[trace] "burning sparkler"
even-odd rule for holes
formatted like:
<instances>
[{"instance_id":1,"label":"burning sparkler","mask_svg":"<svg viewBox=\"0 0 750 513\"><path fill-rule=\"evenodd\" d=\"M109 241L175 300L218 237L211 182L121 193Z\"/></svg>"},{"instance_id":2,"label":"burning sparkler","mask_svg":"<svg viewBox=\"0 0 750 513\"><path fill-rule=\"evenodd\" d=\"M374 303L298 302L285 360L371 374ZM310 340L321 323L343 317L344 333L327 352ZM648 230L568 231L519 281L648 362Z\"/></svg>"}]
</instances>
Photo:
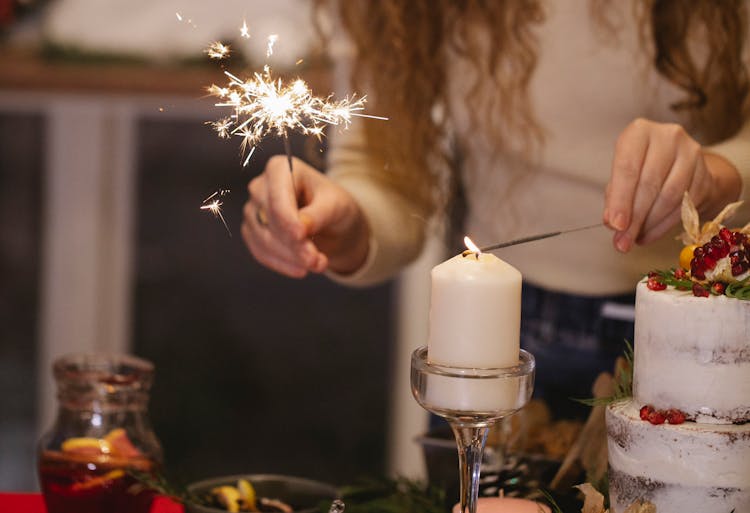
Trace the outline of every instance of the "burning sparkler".
<instances>
[{"instance_id":1,"label":"burning sparkler","mask_svg":"<svg viewBox=\"0 0 750 513\"><path fill-rule=\"evenodd\" d=\"M237 136L242 137L241 153L246 156L242 166L247 165L257 145L266 136L275 135L283 140L290 172L293 173L292 156L289 135L292 131L323 138L325 126L329 125L347 128L354 116L384 120L388 118L362 114L366 98L353 96L336 101L331 97L316 97L305 81L298 78L288 83L272 76L270 67L265 65L262 72L255 72L250 78L242 79L228 71L223 72L229 80L225 88L214 84L208 88L209 94L218 98L216 106L233 109L230 115L209 123L222 139ZM267 40L267 58L273 53L273 46L279 37L273 33ZM208 49L216 51L217 58L224 58L230 52L227 46L226 54L218 55L224 49L215 43ZM250 37L244 22L240 35ZM204 208L213 212L213 207L204 203Z\"/></svg>"},{"instance_id":2,"label":"burning sparkler","mask_svg":"<svg viewBox=\"0 0 750 513\"><path fill-rule=\"evenodd\" d=\"M314 96L307 84L301 78L287 84L280 79L274 79L268 65L261 74L256 72L250 79L242 80L228 71L224 72L229 81L225 88L215 85L209 86L209 93L219 98L218 107L227 107L233 109L233 114L211 124L221 137L236 135L242 137L241 149L243 153L252 149L267 135L276 135L285 140L287 145L290 131L297 131L303 134L322 137L325 125L330 125L348 127L353 116L367 117L384 120L388 118L361 114L364 109L365 97L355 97L334 101L330 97L324 98Z\"/></svg>"}]
</instances>

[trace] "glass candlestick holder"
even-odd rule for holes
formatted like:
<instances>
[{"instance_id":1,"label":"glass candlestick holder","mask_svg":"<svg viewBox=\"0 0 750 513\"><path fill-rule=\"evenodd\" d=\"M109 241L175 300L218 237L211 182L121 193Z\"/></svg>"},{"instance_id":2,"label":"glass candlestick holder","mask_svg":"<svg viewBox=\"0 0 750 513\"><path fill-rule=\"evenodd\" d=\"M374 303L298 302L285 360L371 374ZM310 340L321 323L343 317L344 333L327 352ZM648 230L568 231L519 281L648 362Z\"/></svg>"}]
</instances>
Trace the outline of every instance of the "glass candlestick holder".
<instances>
[{"instance_id":1,"label":"glass candlestick holder","mask_svg":"<svg viewBox=\"0 0 750 513\"><path fill-rule=\"evenodd\" d=\"M481 460L489 430L497 421L518 411L530 400L534 386L535 362L533 355L520 349L519 363L511 367L499 368L463 368L438 364L428 361L427 347L419 347L411 356L411 389L416 400L423 408L446 419L451 427L457 442L459 460L461 513L476 513Z\"/></svg>"}]
</instances>

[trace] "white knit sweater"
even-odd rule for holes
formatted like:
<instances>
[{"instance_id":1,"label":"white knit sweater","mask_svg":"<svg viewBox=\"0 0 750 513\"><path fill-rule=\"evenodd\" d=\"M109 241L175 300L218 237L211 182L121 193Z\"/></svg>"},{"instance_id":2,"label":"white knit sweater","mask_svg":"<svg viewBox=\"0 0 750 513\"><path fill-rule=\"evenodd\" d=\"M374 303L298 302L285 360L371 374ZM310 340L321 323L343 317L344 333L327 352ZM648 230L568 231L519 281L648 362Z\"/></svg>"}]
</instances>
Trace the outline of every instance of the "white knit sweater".
<instances>
[{"instance_id":1,"label":"white knit sweater","mask_svg":"<svg viewBox=\"0 0 750 513\"><path fill-rule=\"evenodd\" d=\"M659 122L680 122L668 105L684 94L656 73L641 48L634 16L626 9L621 14L618 41L605 42L588 13L588 3L580 0L559 0L547 4L547 18L538 31L540 51L530 90L536 117L545 130L545 143L532 171L511 186L513 173L520 168L512 155L494 155L491 142L472 126L463 106L463 94L473 71L470 65L456 58L450 85L454 101L452 123L465 154L462 171L468 205L466 232L481 246L518 237L594 224L602 220L604 189L609 178L615 140L627 124L639 116ZM612 232L603 227L500 250L496 254L519 269L526 281L553 290L584 295L614 294L632 291L638 278L651 269L675 267L681 245L674 239L680 227L657 242L622 255L612 247ZM354 195L368 219L372 232L369 257L363 267L351 276L333 278L352 285L365 285L388 279L419 254L427 225L424 215L404 198L372 182L364 155L362 123L379 121L357 120L347 132L336 135L330 154L329 175ZM727 158L740 172L744 185L738 196L748 201L750 194L750 122L731 139L708 149Z\"/></svg>"}]
</instances>

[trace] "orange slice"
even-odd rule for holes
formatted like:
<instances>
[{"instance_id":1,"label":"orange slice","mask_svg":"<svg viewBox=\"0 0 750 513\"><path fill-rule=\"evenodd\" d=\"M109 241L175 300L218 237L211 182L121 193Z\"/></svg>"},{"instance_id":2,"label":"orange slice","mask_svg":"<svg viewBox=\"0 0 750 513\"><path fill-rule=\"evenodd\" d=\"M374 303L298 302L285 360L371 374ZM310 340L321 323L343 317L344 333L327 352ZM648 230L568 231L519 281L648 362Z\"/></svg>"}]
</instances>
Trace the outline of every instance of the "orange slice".
<instances>
[{"instance_id":1,"label":"orange slice","mask_svg":"<svg viewBox=\"0 0 750 513\"><path fill-rule=\"evenodd\" d=\"M67 452L81 454L110 454L112 451L112 445L107 441L102 439L87 437L68 438L61 444L62 452Z\"/></svg>"},{"instance_id":2,"label":"orange slice","mask_svg":"<svg viewBox=\"0 0 750 513\"><path fill-rule=\"evenodd\" d=\"M111 431L105 436L104 441L109 442L113 455L120 456L126 458L133 458L143 455L131 442L124 428L118 428Z\"/></svg>"},{"instance_id":3,"label":"orange slice","mask_svg":"<svg viewBox=\"0 0 750 513\"><path fill-rule=\"evenodd\" d=\"M254 512L258 511L256 500L256 493L251 483L245 479L239 479L237 483L237 488L243 505L245 510Z\"/></svg>"},{"instance_id":4,"label":"orange slice","mask_svg":"<svg viewBox=\"0 0 750 513\"><path fill-rule=\"evenodd\" d=\"M90 479L89 480L73 484L71 489L77 491L91 489L97 487L103 486L111 482L124 476L125 472L120 469L113 470L101 476Z\"/></svg>"},{"instance_id":5,"label":"orange slice","mask_svg":"<svg viewBox=\"0 0 750 513\"><path fill-rule=\"evenodd\" d=\"M216 496L219 502L231 513L237 513L241 510L239 506L240 500L240 495L238 490L231 486L221 486L216 488L212 489L212 493Z\"/></svg>"}]
</instances>

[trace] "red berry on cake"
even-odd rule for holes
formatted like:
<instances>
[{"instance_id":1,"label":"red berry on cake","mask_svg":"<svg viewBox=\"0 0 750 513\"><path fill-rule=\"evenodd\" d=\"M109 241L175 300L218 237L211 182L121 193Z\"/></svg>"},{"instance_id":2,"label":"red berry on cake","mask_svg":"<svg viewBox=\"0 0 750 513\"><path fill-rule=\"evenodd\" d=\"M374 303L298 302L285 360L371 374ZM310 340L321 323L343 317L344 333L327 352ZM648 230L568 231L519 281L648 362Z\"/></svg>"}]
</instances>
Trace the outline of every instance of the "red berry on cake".
<instances>
[{"instance_id":1,"label":"red berry on cake","mask_svg":"<svg viewBox=\"0 0 750 513\"><path fill-rule=\"evenodd\" d=\"M700 284L698 283L694 283L692 289L693 295L697 297L707 297L710 295L707 289Z\"/></svg>"},{"instance_id":2,"label":"red berry on cake","mask_svg":"<svg viewBox=\"0 0 750 513\"><path fill-rule=\"evenodd\" d=\"M725 285L720 282L716 282L711 285L711 293L715 295L721 295L723 294L725 290Z\"/></svg>"},{"instance_id":3,"label":"red berry on cake","mask_svg":"<svg viewBox=\"0 0 750 513\"><path fill-rule=\"evenodd\" d=\"M666 416L664 411L660 410L656 410L649 413L647 420L654 425L658 425L663 424L666 420Z\"/></svg>"},{"instance_id":4,"label":"red berry on cake","mask_svg":"<svg viewBox=\"0 0 750 513\"><path fill-rule=\"evenodd\" d=\"M670 424L680 424L684 423L686 419L685 414L681 411L677 409L669 409L666 413L666 421Z\"/></svg>"},{"instance_id":5,"label":"red berry on cake","mask_svg":"<svg viewBox=\"0 0 750 513\"><path fill-rule=\"evenodd\" d=\"M655 408L651 405L648 404L641 407L640 412L640 416L641 420L648 420L650 414L654 412Z\"/></svg>"},{"instance_id":6,"label":"red berry on cake","mask_svg":"<svg viewBox=\"0 0 750 513\"><path fill-rule=\"evenodd\" d=\"M701 259L700 261L696 256L691 262L691 276L697 279L701 280L705 280L705 268Z\"/></svg>"},{"instance_id":7,"label":"red berry on cake","mask_svg":"<svg viewBox=\"0 0 750 513\"><path fill-rule=\"evenodd\" d=\"M668 287L661 277L657 276L650 276L647 281L647 286L650 290L659 291L664 290Z\"/></svg>"}]
</instances>

